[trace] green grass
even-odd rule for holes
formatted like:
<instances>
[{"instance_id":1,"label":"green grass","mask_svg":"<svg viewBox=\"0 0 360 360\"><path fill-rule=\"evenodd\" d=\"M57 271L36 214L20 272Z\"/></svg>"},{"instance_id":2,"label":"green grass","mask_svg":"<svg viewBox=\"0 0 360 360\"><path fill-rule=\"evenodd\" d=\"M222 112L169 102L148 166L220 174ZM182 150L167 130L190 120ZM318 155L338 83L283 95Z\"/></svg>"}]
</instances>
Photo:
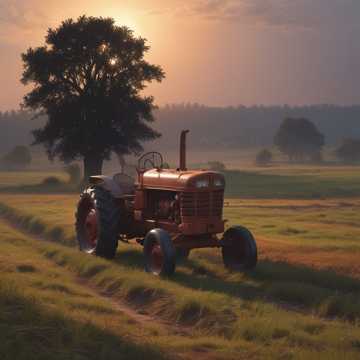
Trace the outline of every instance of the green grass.
<instances>
[{"instance_id":1,"label":"green grass","mask_svg":"<svg viewBox=\"0 0 360 360\"><path fill-rule=\"evenodd\" d=\"M281 198L304 199L345 198L360 196L360 166L325 166L297 165L276 165L264 168L251 166L245 167L241 170L229 170L225 172L227 186L226 195L231 198ZM52 194L61 193L75 193L79 191L77 187L67 183L66 173L56 172L27 171L29 172L0 172L0 192L29 194L36 193ZM63 182L56 186L44 186L41 181L50 176L56 176Z\"/></svg>"},{"instance_id":2,"label":"green grass","mask_svg":"<svg viewBox=\"0 0 360 360\"><path fill-rule=\"evenodd\" d=\"M239 198L282 198L307 199L338 198L360 196L360 167L342 166L325 167L297 166L285 166L281 167L275 167L247 169L243 171L233 170L225 172L227 187L226 193L228 197Z\"/></svg>"},{"instance_id":3,"label":"green grass","mask_svg":"<svg viewBox=\"0 0 360 360\"><path fill-rule=\"evenodd\" d=\"M0 171L0 193L4 194L9 193L34 194L46 194L69 193L78 193L80 186L76 184L69 183L69 177L66 173L59 170L55 171L41 171L29 170L27 171ZM45 182L50 179L54 179L56 182L48 183Z\"/></svg>"},{"instance_id":4,"label":"green grass","mask_svg":"<svg viewBox=\"0 0 360 360\"><path fill-rule=\"evenodd\" d=\"M2 236L1 241L0 267L2 274L0 282L0 359L65 359L142 359L146 358L155 359L162 359L169 358L166 354L162 354L161 347L146 340L141 343L129 335L139 331L136 325L131 323L130 319L103 299L98 297L91 291L79 285L73 275L64 268L58 268L39 253L35 243L4 224L0 224ZM146 329L145 335L150 335L150 329Z\"/></svg>"},{"instance_id":5,"label":"green grass","mask_svg":"<svg viewBox=\"0 0 360 360\"><path fill-rule=\"evenodd\" d=\"M259 235L273 238L279 241L286 241L287 244L301 245L315 247L360 250L360 244L358 240L360 236L360 219L358 215L360 204L359 200L350 200L346 202L342 200L334 201L309 201L305 202L289 201L282 201L281 206L279 201L270 200L244 201L231 200L226 202L225 209L225 216L230 220L230 224L242 223L249 227Z\"/></svg>"},{"instance_id":6,"label":"green grass","mask_svg":"<svg viewBox=\"0 0 360 360\"><path fill-rule=\"evenodd\" d=\"M28 360L53 359L131 359L160 359L165 358L159 350L155 351L149 346L143 346L139 344L129 343L129 339L125 335L121 336L91 323L86 323L64 315L60 310L50 311L34 297L15 287L5 280L0 281L0 309L1 313L0 334L0 356L2 360L24 359ZM102 309L97 306L91 307L79 304L78 308L98 311Z\"/></svg>"},{"instance_id":7,"label":"green grass","mask_svg":"<svg viewBox=\"0 0 360 360\"><path fill-rule=\"evenodd\" d=\"M32 222L40 221L45 231L54 235L62 233L63 240L74 241L74 226L76 206L79 199L79 194L69 195L58 195L30 194L14 195L2 194L0 202L14 208L23 210L23 217L22 221L26 224L28 219L30 227Z\"/></svg>"},{"instance_id":8,"label":"green grass","mask_svg":"<svg viewBox=\"0 0 360 360\"><path fill-rule=\"evenodd\" d=\"M28 257L31 249L61 269L87 281L114 299L120 299L161 319L191 327L194 332L191 339L172 337L172 347L178 351L187 351L212 344L212 351L227 356L234 354L255 358L312 358L316 359L341 358L356 359L360 354L357 345L360 338L360 329L357 324L360 318L360 281L353 277L329 271L269 259L262 256L257 269L253 272L245 274L230 273L223 268L218 254L211 250L194 251L189 260L179 265L176 275L171 279L160 279L143 273L143 261L140 247L121 244L116 259L111 262L85 255L75 250L54 244L27 239L28 248L22 251ZM61 275L55 285L41 284L41 291L71 294L75 290L70 287L64 291ZM44 212L40 217L45 225L44 236L50 223ZM160 349L168 339L162 334L156 341ZM16 271L16 276L36 273L29 271ZM21 218L23 212L16 209L13 219ZM294 236L302 236L296 232Z\"/></svg>"}]
</instances>

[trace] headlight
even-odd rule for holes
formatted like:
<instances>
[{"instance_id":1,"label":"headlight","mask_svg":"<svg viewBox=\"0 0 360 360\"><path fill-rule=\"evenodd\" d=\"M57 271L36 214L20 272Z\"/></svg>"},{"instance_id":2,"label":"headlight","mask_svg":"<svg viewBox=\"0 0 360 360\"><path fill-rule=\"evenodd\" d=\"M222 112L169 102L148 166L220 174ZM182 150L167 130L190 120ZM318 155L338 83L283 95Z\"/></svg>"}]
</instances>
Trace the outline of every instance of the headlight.
<instances>
[{"instance_id":1,"label":"headlight","mask_svg":"<svg viewBox=\"0 0 360 360\"><path fill-rule=\"evenodd\" d=\"M209 187L209 180L207 179L200 179L202 180L197 180L196 183L196 187L199 188L204 188Z\"/></svg>"},{"instance_id":2,"label":"headlight","mask_svg":"<svg viewBox=\"0 0 360 360\"><path fill-rule=\"evenodd\" d=\"M224 181L221 179L215 179L214 182L214 186L217 187L223 187L224 185Z\"/></svg>"}]
</instances>

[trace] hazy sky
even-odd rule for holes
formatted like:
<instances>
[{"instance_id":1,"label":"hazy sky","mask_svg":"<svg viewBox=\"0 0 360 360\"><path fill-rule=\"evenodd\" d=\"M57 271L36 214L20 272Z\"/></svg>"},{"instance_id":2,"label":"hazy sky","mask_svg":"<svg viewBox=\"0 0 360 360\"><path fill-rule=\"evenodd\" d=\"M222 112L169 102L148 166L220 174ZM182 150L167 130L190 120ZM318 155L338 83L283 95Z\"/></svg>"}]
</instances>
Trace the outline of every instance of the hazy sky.
<instances>
[{"instance_id":1,"label":"hazy sky","mask_svg":"<svg viewBox=\"0 0 360 360\"><path fill-rule=\"evenodd\" d=\"M288 104L330 103L343 104L360 103L360 0L193 0L189 1L167 0L133 0L129 1L113 0L104 1L78 0L0 0L0 110L17 107L26 89L19 82L22 68L20 55L27 47L41 45L48 27L54 27L68 17L77 17L83 14L114 17L118 24L124 24L134 29L136 33L148 39L152 48L148 57L150 61L162 65L167 75L166 80L161 84L152 85L149 90L156 98L158 104L181 102L196 102L210 105Z\"/></svg>"}]
</instances>

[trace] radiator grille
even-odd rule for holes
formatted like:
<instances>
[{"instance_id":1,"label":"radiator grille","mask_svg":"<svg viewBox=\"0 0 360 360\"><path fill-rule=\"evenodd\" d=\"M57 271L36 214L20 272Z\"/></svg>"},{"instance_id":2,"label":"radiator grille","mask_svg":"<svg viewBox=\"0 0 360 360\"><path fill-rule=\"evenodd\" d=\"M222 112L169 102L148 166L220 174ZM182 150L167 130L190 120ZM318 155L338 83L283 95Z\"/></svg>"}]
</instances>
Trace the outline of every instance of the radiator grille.
<instances>
[{"instance_id":1,"label":"radiator grille","mask_svg":"<svg viewBox=\"0 0 360 360\"><path fill-rule=\"evenodd\" d=\"M221 217L223 208L224 194L223 190L216 190L218 191L206 192L200 192L196 193L192 192L185 193L181 193L180 199L181 201L181 216L189 217L194 216L205 217L212 216L216 216Z\"/></svg>"}]
</instances>

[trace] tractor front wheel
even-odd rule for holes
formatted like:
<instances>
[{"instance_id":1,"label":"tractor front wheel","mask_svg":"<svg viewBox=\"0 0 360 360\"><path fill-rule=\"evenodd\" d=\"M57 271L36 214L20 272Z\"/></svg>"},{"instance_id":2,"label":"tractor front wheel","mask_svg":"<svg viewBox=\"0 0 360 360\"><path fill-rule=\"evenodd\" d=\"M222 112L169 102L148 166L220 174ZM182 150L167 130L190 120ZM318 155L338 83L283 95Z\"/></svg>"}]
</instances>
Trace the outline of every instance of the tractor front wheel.
<instances>
[{"instance_id":1,"label":"tractor front wheel","mask_svg":"<svg viewBox=\"0 0 360 360\"><path fill-rule=\"evenodd\" d=\"M160 276L168 276L172 275L175 271L176 261L176 251L173 245L172 240L170 236L165 230L161 229L152 229L146 236L144 240L145 271L152 274Z\"/></svg>"},{"instance_id":2,"label":"tractor front wheel","mask_svg":"<svg viewBox=\"0 0 360 360\"><path fill-rule=\"evenodd\" d=\"M224 233L222 249L222 254L224 265L231 270L235 270L239 271L251 269L255 267L257 263L257 247L256 242L253 236L250 231L246 228L241 226L235 226L230 228Z\"/></svg>"},{"instance_id":3,"label":"tractor front wheel","mask_svg":"<svg viewBox=\"0 0 360 360\"><path fill-rule=\"evenodd\" d=\"M118 244L118 226L120 214L119 208L111 194L107 191L99 187L90 187L83 191L77 207L76 218L76 232L80 250L92 254L106 258L111 260L115 256Z\"/></svg>"}]
</instances>

